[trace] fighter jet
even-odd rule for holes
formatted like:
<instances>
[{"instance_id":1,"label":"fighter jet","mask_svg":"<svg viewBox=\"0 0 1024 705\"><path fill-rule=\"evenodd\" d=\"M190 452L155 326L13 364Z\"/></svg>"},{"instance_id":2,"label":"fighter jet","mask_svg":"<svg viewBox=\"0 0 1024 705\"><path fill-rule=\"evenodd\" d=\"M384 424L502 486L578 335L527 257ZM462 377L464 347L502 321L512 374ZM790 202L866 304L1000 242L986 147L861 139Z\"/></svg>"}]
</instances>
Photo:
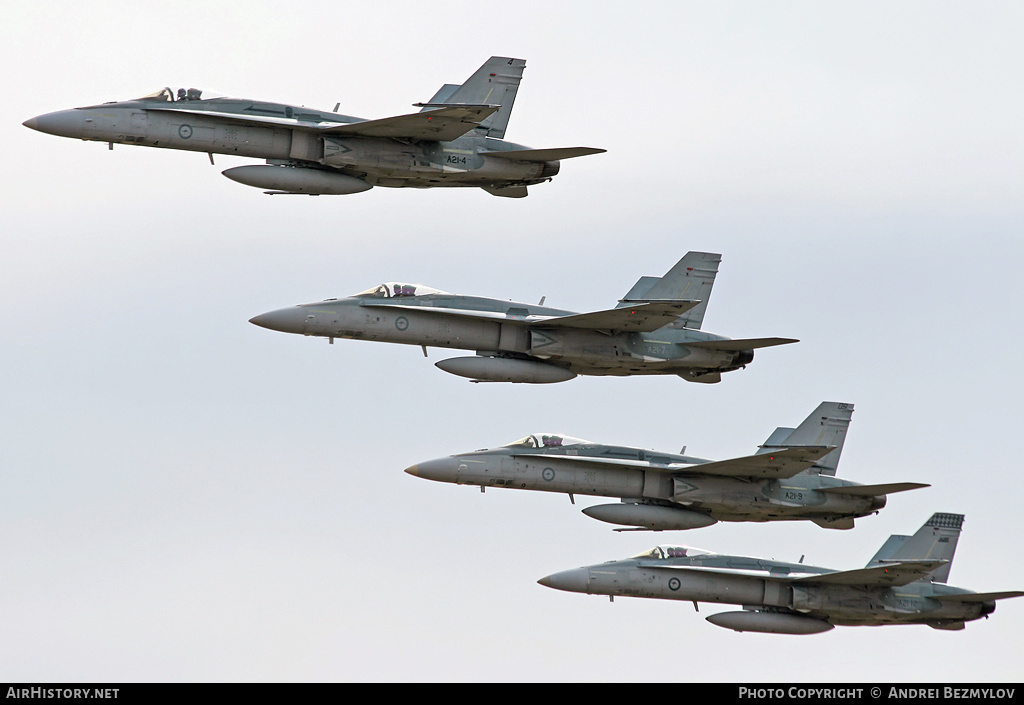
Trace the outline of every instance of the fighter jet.
<instances>
[{"instance_id":1,"label":"fighter jet","mask_svg":"<svg viewBox=\"0 0 1024 705\"><path fill-rule=\"evenodd\" d=\"M528 186L550 180L560 170L560 160L605 152L601 149L582 147L534 149L503 140L525 64L523 58L491 57L463 85L445 84L428 102L413 104L422 111L373 121L336 113L304 107L214 95L202 90L166 87L135 100L112 102L40 115L22 123L30 128L54 135L103 142L164 148L208 152L212 163L214 153L266 159L267 164L235 167L222 172L230 179L277 194L351 194L377 187L479 187L496 196L525 198Z\"/></svg>"},{"instance_id":2,"label":"fighter jet","mask_svg":"<svg viewBox=\"0 0 1024 705\"><path fill-rule=\"evenodd\" d=\"M993 613L997 600L1024 595L1024 591L978 593L946 585L964 515L936 513L912 537L892 535L863 569L840 571L797 563L718 554L683 546L659 546L633 557L556 573L538 580L541 585L565 591L604 595L668 599L704 602L742 605L744 610L719 613L705 618L713 624L738 631L792 634L811 634L827 631L838 625L926 624L936 629L959 630L968 622Z\"/></svg>"},{"instance_id":3,"label":"fighter jet","mask_svg":"<svg viewBox=\"0 0 1024 705\"><path fill-rule=\"evenodd\" d=\"M576 494L622 498L619 504L603 504L582 509L584 514L602 521L636 528L615 530L680 530L704 527L720 521L750 521L809 520L827 529L853 529L855 518L878 512L886 503L886 494L930 486L918 483L861 485L834 477L853 410L853 403L822 402L797 428L777 428L754 455L719 461L628 447L603 445L559 434L534 434L507 445L423 462L405 469L408 474L437 481L493 487L567 493L573 501Z\"/></svg>"},{"instance_id":4,"label":"fighter jet","mask_svg":"<svg viewBox=\"0 0 1024 705\"><path fill-rule=\"evenodd\" d=\"M311 336L373 340L422 346L425 356L427 346L474 350L477 356L452 358L435 363L441 370L479 382L556 383L582 375L633 375L672 374L692 382L719 383L722 372L743 368L753 360L753 349L795 342L787 338L730 339L699 330L721 258L720 254L689 252L663 278L642 277L615 308L583 314L542 306L486 298L455 295L417 284L385 283L350 297L288 307L256 316L249 321L268 329Z\"/></svg>"}]
</instances>

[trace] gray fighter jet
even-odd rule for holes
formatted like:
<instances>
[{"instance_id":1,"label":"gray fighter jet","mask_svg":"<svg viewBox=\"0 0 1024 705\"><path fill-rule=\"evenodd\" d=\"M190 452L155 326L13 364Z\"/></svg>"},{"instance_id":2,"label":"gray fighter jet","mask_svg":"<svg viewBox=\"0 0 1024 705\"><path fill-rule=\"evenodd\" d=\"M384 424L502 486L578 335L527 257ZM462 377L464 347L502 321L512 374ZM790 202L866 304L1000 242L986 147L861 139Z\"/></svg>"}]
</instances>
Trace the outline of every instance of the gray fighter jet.
<instances>
[{"instance_id":1,"label":"gray fighter jet","mask_svg":"<svg viewBox=\"0 0 1024 705\"><path fill-rule=\"evenodd\" d=\"M753 360L753 349L795 342L786 338L731 339L699 331L721 257L714 253L689 252L663 278L642 277L614 309L581 314L563 310L496 299L455 295L417 284L385 283L350 297L288 307L256 316L249 321L268 329L311 336L373 340L422 346L425 355L427 346L477 351L477 356L453 358L436 363L441 370L477 381L525 383L555 383L583 375L632 375L673 374L692 382L719 383L722 372L741 368Z\"/></svg>"},{"instance_id":2,"label":"gray fighter jet","mask_svg":"<svg viewBox=\"0 0 1024 705\"><path fill-rule=\"evenodd\" d=\"M622 503L596 505L582 510L584 514L606 522L638 528L624 530L682 530L708 526L719 521L748 521L809 520L827 529L853 529L855 519L875 512L886 505L886 494L930 486L918 483L861 485L834 477L854 405L825 401L796 428L777 428L754 455L715 462L686 455L599 444L558 434L534 434L500 448L481 450L423 462L404 470L414 476L450 483L567 493L574 502L574 494L620 497Z\"/></svg>"},{"instance_id":3,"label":"gray fighter jet","mask_svg":"<svg viewBox=\"0 0 1024 705\"><path fill-rule=\"evenodd\" d=\"M297 106L212 95L201 90L167 87L136 100L108 103L40 115L23 123L32 129L60 136L113 143L207 152L212 163L214 153L267 159L267 164L236 167L223 172L227 178L277 194L351 194L377 187L479 187L496 196L519 198L527 195L527 186L547 181L559 172L560 160L599 153L607 150L582 147L533 149L503 140L526 60L493 56L462 85L446 84L428 102L415 104L422 111L383 119L369 120Z\"/></svg>"},{"instance_id":4,"label":"gray fighter jet","mask_svg":"<svg viewBox=\"0 0 1024 705\"><path fill-rule=\"evenodd\" d=\"M964 515L936 513L912 537L892 535L863 569L840 571L795 563L738 556L722 555L688 547L659 546L633 557L556 573L537 581L542 585L561 590L591 594L682 600L700 602L742 605L744 610L715 614L705 618L713 624L738 631L795 634L809 634L827 631L838 625L926 624L936 629L959 630L968 622L993 613L996 600L1024 596L1024 591L978 593L946 585Z\"/></svg>"}]
</instances>

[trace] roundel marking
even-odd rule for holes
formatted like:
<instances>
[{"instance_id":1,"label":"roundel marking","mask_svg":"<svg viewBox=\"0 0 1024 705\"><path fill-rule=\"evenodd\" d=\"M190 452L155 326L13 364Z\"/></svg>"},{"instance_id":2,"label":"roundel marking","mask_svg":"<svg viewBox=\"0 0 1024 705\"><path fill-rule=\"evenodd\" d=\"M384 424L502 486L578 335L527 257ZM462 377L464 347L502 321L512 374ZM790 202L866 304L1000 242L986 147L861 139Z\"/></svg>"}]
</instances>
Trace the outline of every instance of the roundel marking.
<instances>
[{"instance_id":1,"label":"roundel marking","mask_svg":"<svg viewBox=\"0 0 1024 705\"><path fill-rule=\"evenodd\" d=\"M183 139L188 139L192 137L193 131L192 127L187 124L182 124L178 129L179 136Z\"/></svg>"},{"instance_id":2,"label":"roundel marking","mask_svg":"<svg viewBox=\"0 0 1024 705\"><path fill-rule=\"evenodd\" d=\"M553 480L555 476L555 472L554 472L553 468L547 467L542 470L542 477L545 481L549 482Z\"/></svg>"},{"instance_id":3,"label":"roundel marking","mask_svg":"<svg viewBox=\"0 0 1024 705\"><path fill-rule=\"evenodd\" d=\"M680 580L674 577L669 580L668 584L669 588L673 591L678 591L681 585Z\"/></svg>"},{"instance_id":4,"label":"roundel marking","mask_svg":"<svg viewBox=\"0 0 1024 705\"><path fill-rule=\"evenodd\" d=\"M399 316L395 322L395 326L399 331L403 331L407 330L409 326L409 322L407 318L403 316Z\"/></svg>"}]
</instances>

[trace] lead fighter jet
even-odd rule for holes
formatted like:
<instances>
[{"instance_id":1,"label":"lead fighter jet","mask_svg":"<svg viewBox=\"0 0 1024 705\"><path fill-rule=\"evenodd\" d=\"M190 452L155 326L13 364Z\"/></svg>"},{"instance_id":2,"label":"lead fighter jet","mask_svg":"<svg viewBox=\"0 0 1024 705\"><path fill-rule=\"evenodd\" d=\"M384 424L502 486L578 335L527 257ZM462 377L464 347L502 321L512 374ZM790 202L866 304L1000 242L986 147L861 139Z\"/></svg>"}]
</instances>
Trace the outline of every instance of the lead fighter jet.
<instances>
[{"instance_id":1,"label":"lead fighter jet","mask_svg":"<svg viewBox=\"0 0 1024 705\"><path fill-rule=\"evenodd\" d=\"M737 631L794 634L820 633L841 625L923 624L942 630L963 630L965 623L993 613L997 600L1024 596L1022 591L978 593L946 585L964 517L959 514L936 513L912 536L892 535L863 569L840 571L797 563L719 554L684 546L659 546L633 557L555 573L539 580L540 585L566 591L613 596L624 596L693 601L743 605L743 610L715 614L706 618L710 623Z\"/></svg>"},{"instance_id":2,"label":"lead fighter jet","mask_svg":"<svg viewBox=\"0 0 1024 705\"><path fill-rule=\"evenodd\" d=\"M853 529L854 519L876 512L886 505L886 494L926 487L918 482L862 485L834 477L853 410L853 403L822 402L797 428L777 428L754 455L715 462L686 455L599 444L556 434L535 434L505 446L431 460L413 466L404 471L414 476L451 483L533 490L621 498L621 503L590 506L582 513L605 522L656 531L700 528L722 521L752 521L809 520L826 529Z\"/></svg>"},{"instance_id":3,"label":"lead fighter jet","mask_svg":"<svg viewBox=\"0 0 1024 705\"><path fill-rule=\"evenodd\" d=\"M731 339L699 330L721 258L720 254L689 252L663 277L641 277L615 308L583 314L547 307L479 297L459 296L416 284L386 283L350 297L288 307L255 316L250 321L259 326L277 331L329 338L350 338L416 345L442 347L477 351L477 356L453 358L435 363L442 370L477 381L525 383L555 383L582 375L677 375L690 382L718 383L723 372L741 368L753 360L753 349L796 342L787 338Z\"/></svg>"},{"instance_id":4,"label":"lead fighter jet","mask_svg":"<svg viewBox=\"0 0 1024 705\"><path fill-rule=\"evenodd\" d=\"M212 95L197 89L165 88L135 100L108 103L45 114L26 120L26 127L60 136L113 143L208 152L212 163L214 153L267 159L267 164L235 167L222 172L230 179L277 194L351 194L377 187L479 187L496 196L525 198L528 186L550 180L560 170L560 160L605 152L601 149L581 147L534 149L503 140L525 64L523 58L491 57L463 85L445 84L428 102L415 104L421 112L370 120L297 106Z\"/></svg>"}]
</instances>

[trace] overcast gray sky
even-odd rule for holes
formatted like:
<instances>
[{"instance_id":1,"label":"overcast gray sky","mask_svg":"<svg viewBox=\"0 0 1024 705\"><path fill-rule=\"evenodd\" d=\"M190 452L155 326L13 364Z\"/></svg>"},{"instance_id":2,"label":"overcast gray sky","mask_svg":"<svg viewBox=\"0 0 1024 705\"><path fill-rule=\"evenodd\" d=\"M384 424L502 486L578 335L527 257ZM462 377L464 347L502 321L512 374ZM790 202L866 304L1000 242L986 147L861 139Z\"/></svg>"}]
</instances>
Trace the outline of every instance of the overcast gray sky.
<instances>
[{"instance_id":1,"label":"overcast gray sky","mask_svg":"<svg viewBox=\"0 0 1024 705\"><path fill-rule=\"evenodd\" d=\"M98 2L16 2L4 7L0 46L5 72L0 139L5 148L0 217L0 450L1 681L338 680L1020 681L1024 600L1002 601L993 616L952 634L923 627L841 628L811 638L736 633L710 625L689 603L585 596L549 590L534 581L550 573L674 543L846 569L862 566L890 533L913 533L935 510L967 514L950 584L980 591L1024 589L1020 528L1022 315L1022 6L1013 2L741 2L557 3ZM169 84L329 109L369 118L401 114L445 84L461 82L491 54L528 60L507 137L532 147L595 146L608 153L564 162L561 174L519 202L472 190L374 190L353 196L272 198L220 176L223 169L250 161L198 154L73 141L29 131L20 122L47 111L139 96ZM327 342L258 329L247 319L272 308L350 294L389 279L582 311L608 308L642 275L661 275L689 249L723 253L704 328L730 337L795 336L800 344L760 351L753 365L709 387L670 378L582 378L552 386L472 384L432 366L450 352L350 341ZM401 472L416 461L505 443L537 430L719 459L749 453L778 425L795 425L824 399L857 405L838 474L858 482L928 481L932 488L892 496L886 509L844 533L801 524L715 526L685 533L614 533L560 496L440 485Z\"/></svg>"}]
</instances>

